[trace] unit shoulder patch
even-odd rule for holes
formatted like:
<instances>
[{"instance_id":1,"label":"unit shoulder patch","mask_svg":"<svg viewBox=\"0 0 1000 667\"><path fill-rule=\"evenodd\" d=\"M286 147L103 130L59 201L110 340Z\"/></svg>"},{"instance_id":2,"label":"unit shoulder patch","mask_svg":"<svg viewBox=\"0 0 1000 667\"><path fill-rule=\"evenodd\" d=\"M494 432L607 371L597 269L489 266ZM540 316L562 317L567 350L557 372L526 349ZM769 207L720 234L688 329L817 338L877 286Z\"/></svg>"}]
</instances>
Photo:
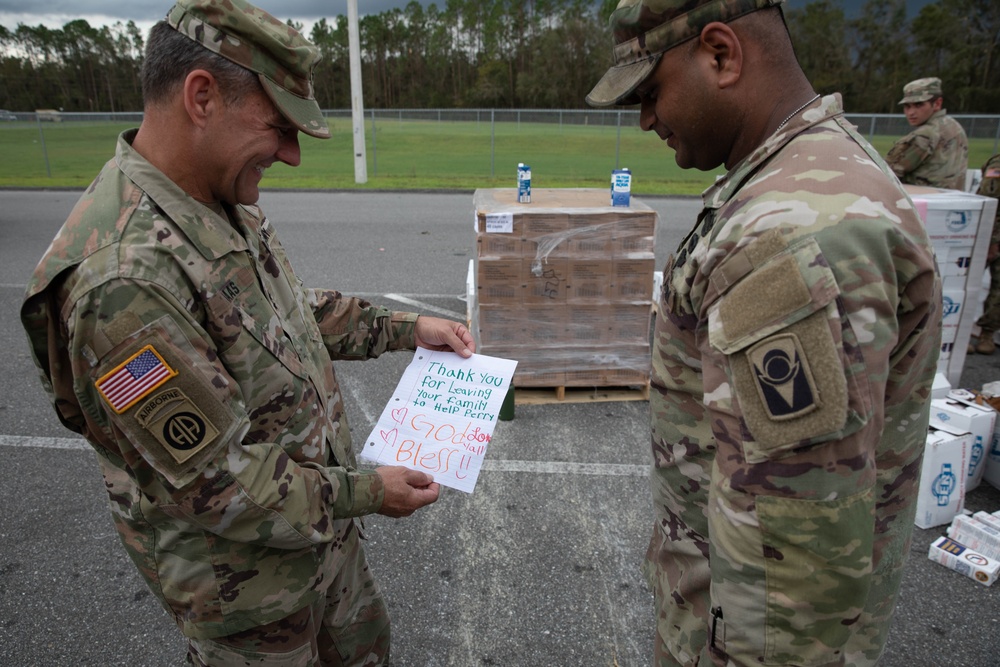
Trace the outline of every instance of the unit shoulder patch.
<instances>
[{"instance_id":1,"label":"unit shoulder patch","mask_svg":"<svg viewBox=\"0 0 1000 667\"><path fill-rule=\"evenodd\" d=\"M214 425L186 394L178 388L167 388L153 396L139 407L135 415L136 421L161 443L166 451L179 463L185 462L213 441L219 434Z\"/></svg>"},{"instance_id":2,"label":"unit shoulder patch","mask_svg":"<svg viewBox=\"0 0 1000 667\"><path fill-rule=\"evenodd\" d=\"M817 388L807 358L796 335L785 333L765 339L746 352L753 374L753 380L763 407L770 419L779 421L797 418L819 408Z\"/></svg>"}]
</instances>

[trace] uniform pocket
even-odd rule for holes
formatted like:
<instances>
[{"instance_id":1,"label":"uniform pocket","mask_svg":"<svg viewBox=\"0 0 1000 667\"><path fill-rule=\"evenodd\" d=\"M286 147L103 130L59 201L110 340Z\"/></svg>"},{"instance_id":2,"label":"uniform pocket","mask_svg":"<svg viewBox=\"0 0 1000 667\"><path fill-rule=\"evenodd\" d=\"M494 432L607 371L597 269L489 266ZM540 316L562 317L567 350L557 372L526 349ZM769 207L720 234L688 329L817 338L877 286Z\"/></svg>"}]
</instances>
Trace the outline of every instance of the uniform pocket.
<instances>
[{"instance_id":1,"label":"uniform pocket","mask_svg":"<svg viewBox=\"0 0 1000 667\"><path fill-rule=\"evenodd\" d=\"M230 298L224 290L220 290L207 303L210 320L207 325L208 330L217 344L220 356L224 358L228 367L251 369L257 364L269 364L272 357L279 362L289 371L299 377L306 377L305 369L280 327L279 318L266 302L266 298L256 290L244 290L235 298Z\"/></svg>"},{"instance_id":2,"label":"uniform pocket","mask_svg":"<svg viewBox=\"0 0 1000 667\"><path fill-rule=\"evenodd\" d=\"M266 653L235 648L214 640L189 638L189 653L193 664L202 666L225 667L311 667L317 663L318 655L309 643L292 650L278 653Z\"/></svg>"},{"instance_id":3,"label":"uniform pocket","mask_svg":"<svg viewBox=\"0 0 1000 667\"><path fill-rule=\"evenodd\" d=\"M854 623L862 613L867 601L871 581L874 522L874 492L869 489L849 497L828 501L819 501L763 496L757 496L757 509L762 536L767 587L766 596L765 665L827 665L856 630Z\"/></svg>"}]
</instances>

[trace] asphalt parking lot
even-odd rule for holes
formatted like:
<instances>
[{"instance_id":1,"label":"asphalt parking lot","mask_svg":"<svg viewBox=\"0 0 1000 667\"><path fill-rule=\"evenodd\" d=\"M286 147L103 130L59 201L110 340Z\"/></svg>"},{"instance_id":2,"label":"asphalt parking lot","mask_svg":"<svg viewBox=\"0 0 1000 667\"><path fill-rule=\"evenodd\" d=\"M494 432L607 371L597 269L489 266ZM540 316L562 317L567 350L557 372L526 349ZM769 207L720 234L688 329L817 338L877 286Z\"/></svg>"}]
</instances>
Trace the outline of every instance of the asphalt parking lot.
<instances>
[{"instance_id":1,"label":"asphalt parking lot","mask_svg":"<svg viewBox=\"0 0 1000 667\"><path fill-rule=\"evenodd\" d=\"M369 558L383 588L394 620L393 664L397 666L625 666L650 664L653 621L651 594L639 571L652 516L646 479L648 404L644 400L518 406L513 421L499 423L474 494L445 489L439 502L406 519L368 518ZM74 666L165 667L184 664L184 642L130 564L112 528L100 474L88 447L59 425L37 381L16 315L28 275L78 196L77 192L0 191L0 463L0 665L51 667ZM471 194L266 192L261 200L302 279L397 308L463 319L466 269L474 247ZM1000 664L1000 585L988 588L928 560L927 547L944 529L916 530L885 659L885 667L988 667ZM412 355L397 352L369 362L337 363L356 444L366 437ZM697 199L644 198L659 214L658 267L684 234L700 206ZM976 389L1000 376L1000 356L967 358L960 385ZM985 483L967 498L968 509L1000 510L1000 493Z\"/></svg>"}]
</instances>

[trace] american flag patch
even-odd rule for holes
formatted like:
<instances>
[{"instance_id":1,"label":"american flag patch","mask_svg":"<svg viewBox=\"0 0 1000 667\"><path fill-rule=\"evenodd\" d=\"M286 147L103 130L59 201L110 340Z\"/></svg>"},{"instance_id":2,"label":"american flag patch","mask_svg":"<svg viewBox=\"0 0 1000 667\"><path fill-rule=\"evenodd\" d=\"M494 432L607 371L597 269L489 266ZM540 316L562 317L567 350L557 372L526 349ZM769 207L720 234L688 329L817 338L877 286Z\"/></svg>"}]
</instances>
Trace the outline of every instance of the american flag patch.
<instances>
[{"instance_id":1,"label":"american flag patch","mask_svg":"<svg viewBox=\"0 0 1000 667\"><path fill-rule=\"evenodd\" d=\"M95 386L116 414L120 414L140 400L169 379L177 375L176 371L169 367L152 345L147 345L97 381Z\"/></svg>"}]
</instances>

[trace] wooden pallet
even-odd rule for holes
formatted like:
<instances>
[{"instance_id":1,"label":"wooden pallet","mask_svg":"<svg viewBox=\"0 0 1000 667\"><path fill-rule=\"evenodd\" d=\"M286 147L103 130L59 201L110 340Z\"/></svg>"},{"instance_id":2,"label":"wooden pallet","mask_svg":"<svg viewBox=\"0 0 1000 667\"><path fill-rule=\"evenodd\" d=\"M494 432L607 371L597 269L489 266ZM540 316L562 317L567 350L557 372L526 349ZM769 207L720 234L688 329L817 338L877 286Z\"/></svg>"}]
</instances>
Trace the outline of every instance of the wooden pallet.
<instances>
[{"instance_id":1,"label":"wooden pallet","mask_svg":"<svg viewBox=\"0 0 1000 667\"><path fill-rule=\"evenodd\" d=\"M645 385L632 387L569 387L565 386L547 387L515 387L515 405L535 405L559 403L578 403L632 401L649 401L649 386L648 381Z\"/></svg>"}]
</instances>

